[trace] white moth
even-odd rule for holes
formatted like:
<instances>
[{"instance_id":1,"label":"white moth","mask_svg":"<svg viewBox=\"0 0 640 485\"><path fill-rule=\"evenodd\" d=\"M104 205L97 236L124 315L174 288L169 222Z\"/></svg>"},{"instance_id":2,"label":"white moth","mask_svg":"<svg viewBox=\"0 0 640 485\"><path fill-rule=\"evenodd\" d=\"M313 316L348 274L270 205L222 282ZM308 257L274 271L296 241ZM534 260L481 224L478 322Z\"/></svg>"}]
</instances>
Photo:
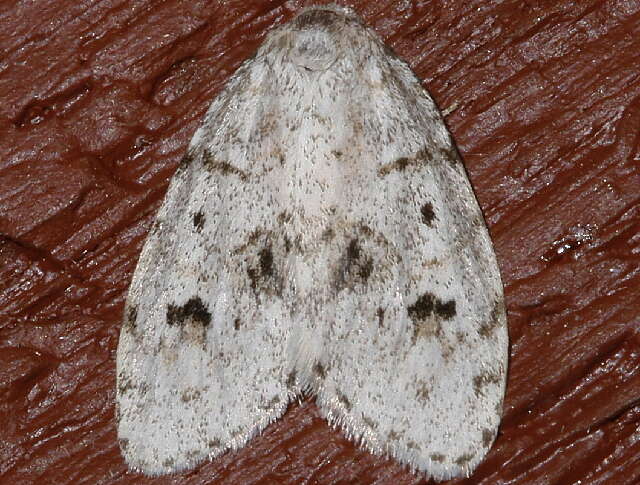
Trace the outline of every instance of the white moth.
<instances>
[{"instance_id":1,"label":"white moth","mask_svg":"<svg viewBox=\"0 0 640 485\"><path fill-rule=\"evenodd\" d=\"M118 433L123 454L130 467L152 475L177 472L241 446L283 414L289 402L304 392L314 393L323 416L372 453L388 455L439 480L471 473L489 449L499 426L505 383L508 344L502 286L489 235L463 167L438 109L410 70L346 7L325 6L302 10L292 22L271 32L252 60L245 61L212 104L172 182L141 255L127 299L117 356Z\"/></svg>"}]
</instances>

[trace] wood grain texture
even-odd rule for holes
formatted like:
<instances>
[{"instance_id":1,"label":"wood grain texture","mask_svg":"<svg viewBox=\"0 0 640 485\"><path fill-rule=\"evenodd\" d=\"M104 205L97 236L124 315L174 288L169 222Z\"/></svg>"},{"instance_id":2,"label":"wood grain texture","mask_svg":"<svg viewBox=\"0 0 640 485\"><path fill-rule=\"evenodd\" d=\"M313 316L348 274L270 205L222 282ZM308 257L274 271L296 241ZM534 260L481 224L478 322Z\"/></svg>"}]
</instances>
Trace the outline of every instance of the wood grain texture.
<instances>
[{"instance_id":1,"label":"wood grain texture","mask_svg":"<svg viewBox=\"0 0 640 485\"><path fill-rule=\"evenodd\" d=\"M244 449L181 475L152 479L128 472L117 447L114 417L115 355L124 297L143 242L170 178L211 100L241 61L251 55L268 29L289 19L302 1L33 1L10 2L0 7L0 271L0 483L113 484L426 484L393 462L361 452L323 422L311 400L291 406L287 414ZM511 341L511 360L504 420L496 445L472 477L449 484L631 484L640 481L640 148L640 0L530 2L511 0L380 1L351 4L400 56L408 61L442 108L458 107L447 117L491 231L505 285Z\"/></svg>"}]
</instances>

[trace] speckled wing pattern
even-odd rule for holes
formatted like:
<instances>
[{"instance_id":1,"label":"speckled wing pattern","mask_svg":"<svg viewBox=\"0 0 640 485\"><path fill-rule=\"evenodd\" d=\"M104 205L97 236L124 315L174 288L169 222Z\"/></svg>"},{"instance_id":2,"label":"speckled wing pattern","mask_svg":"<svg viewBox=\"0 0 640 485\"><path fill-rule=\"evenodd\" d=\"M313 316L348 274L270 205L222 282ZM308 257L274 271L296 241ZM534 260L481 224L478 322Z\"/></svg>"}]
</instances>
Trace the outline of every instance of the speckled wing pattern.
<instances>
[{"instance_id":1,"label":"speckled wing pattern","mask_svg":"<svg viewBox=\"0 0 640 485\"><path fill-rule=\"evenodd\" d=\"M242 445L283 413L289 401L304 391L315 392L322 413L350 437L374 453L388 455L439 480L471 473L489 449L499 426L507 366L507 329L501 281L488 232L464 170L440 114L409 68L346 8L328 6L305 9L287 25L271 32L255 56L242 65L213 103L172 183L142 252L128 295L117 357L118 431L123 454L130 466L151 475L179 471Z\"/></svg>"}]
</instances>

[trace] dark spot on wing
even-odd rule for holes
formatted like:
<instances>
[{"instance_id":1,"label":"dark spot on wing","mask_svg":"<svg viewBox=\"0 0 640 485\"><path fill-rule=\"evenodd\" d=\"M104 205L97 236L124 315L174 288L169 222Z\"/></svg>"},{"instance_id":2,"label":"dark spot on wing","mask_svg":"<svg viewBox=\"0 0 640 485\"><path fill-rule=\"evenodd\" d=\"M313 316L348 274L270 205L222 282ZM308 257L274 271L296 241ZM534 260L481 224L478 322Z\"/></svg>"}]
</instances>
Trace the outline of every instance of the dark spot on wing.
<instances>
[{"instance_id":1,"label":"dark spot on wing","mask_svg":"<svg viewBox=\"0 0 640 485\"><path fill-rule=\"evenodd\" d=\"M278 214L277 219L279 224L284 224L290 222L293 218L292 214L285 210Z\"/></svg>"},{"instance_id":2,"label":"dark spot on wing","mask_svg":"<svg viewBox=\"0 0 640 485\"><path fill-rule=\"evenodd\" d=\"M118 440L118 441L120 448L123 452L126 452L128 450L129 444L129 440L125 438L122 438Z\"/></svg>"},{"instance_id":3,"label":"dark spot on wing","mask_svg":"<svg viewBox=\"0 0 640 485\"><path fill-rule=\"evenodd\" d=\"M501 300L497 300L494 302L494 306L488 320L485 321L479 326L478 331L479 335L484 338L489 338L501 322L502 316L504 313L504 304Z\"/></svg>"},{"instance_id":4,"label":"dark spot on wing","mask_svg":"<svg viewBox=\"0 0 640 485\"><path fill-rule=\"evenodd\" d=\"M444 302L429 292L426 292L417 299L415 303L408 307L407 311L414 324L414 331L412 341L414 345L419 337L440 336L442 329L442 320L448 320L455 316L455 301L451 300Z\"/></svg>"},{"instance_id":5,"label":"dark spot on wing","mask_svg":"<svg viewBox=\"0 0 640 485\"><path fill-rule=\"evenodd\" d=\"M461 158L458 151L456 147L452 145L448 148L444 149L440 151L440 155L446 160L455 165L461 162Z\"/></svg>"},{"instance_id":6,"label":"dark spot on wing","mask_svg":"<svg viewBox=\"0 0 640 485\"><path fill-rule=\"evenodd\" d=\"M432 204L431 202L427 202L422 206L420 211L422 215L422 222L431 228L435 215Z\"/></svg>"},{"instance_id":7,"label":"dark spot on wing","mask_svg":"<svg viewBox=\"0 0 640 485\"><path fill-rule=\"evenodd\" d=\"M417 382L417 391L416 395L417 399L423 402L428 402L430 393L430 391L429 387L425 381L421 380Z\"/></svg>"},{"instance_id":8,"label":"dark spot on wing","mask_svg":"<svg viewBox=\"0 0 640 485\"><path fill-rule=\"evenodd\" d=\"M169 304L167 308L166 318L169 325L183 325L186 321L190 321L194 323L198 323L204 326L208 326L211 320L211 315L199 296L195 296L190 299L183 305L179 305Z\"/></svg>"},{"instance_id":9,"label":"dark spot on wing","mask_svg":"<svg viewBox=\"0 0 640 485\"><path fill-rule=\"evenodd\" d=\"M334 156L334 157L338 158L338 159L342 157L343 155L342 151L337 150L333 150L332 153Z\"/></svg>"},{"instance_id":10,"label":"dark spot on wing","mask_svg":"<svg viewBox=\"0 0 640 485\"><path fill-rule=\"evenodd\" d=\"M449 362L456 349L456 347L446 340L442 342L441 343L441 354L443 358L443 359L446 363L450 363Z\"/></svg>"},{"instance_id":11,"label":"dark spot on wing","mask_svg":"<svg viewBox=\"0 0 640 485\"><path fill-rule=\"evenodd\" d=\"M130 378L126 377L122 377L118 379L118 391L122 394L124 394L131 390L135 388L134 381Z\"/></svg>"},{"instance_id":12,"label":"dark spot on wing","mask_svg":"<svg viewBox=\"0 0 640 485\"><path fill-rule=\"evenodd\" d=\"M297 372L294 368L294 370L290 371L287 377L286 384L288 388L296 387L297 383Z\"/></svg>"},{"instance_id":13,"label":"dark spot on wing","mask_svg":"<svg viewBox=\"0 0 640 485\"><path fill-rule=\"evenodd\" d=\"M201 211L196 212L198 213L194 213L193 218L193 224L196 230L199 232L203 229L205 221L205 217L203 212Z\"/></svg>"},{"instance_id":14,"label":"dark spot on wing","mask_svg":"<svg viewBox=\"0 0 640 485\"><path fill-rule=\"evenodd\" d=\"M485 428L482 432L482 441L485 448L487 448L492 444L494 437L494 433L491 429Z\"/></svg>"},{"instance_id":15,"label":"dark spot on wing","mask_svg":"<svg viewBox=\"0 0 640 485\"><path fill-rule=\"evenodd\" d=\"M163 222L160 218L156 218L150 230L150 233L155 235L162 231Z\"/></svg>"},{"instance_id":16,"label":"dark spot on wing","mask_svg":"<svg viewBox=\"0 0 640 485\"><path fill-rule=\"evenodd\" d=\"M185 403L188 403L194 400L196 400L200 398L201 394L200 390L199 390L195 388L186 388L181 394L181 401Z\"/></svg>"},{"instance_id":17,"label":"dark spot on wing","mask_svg":"<svg viewBox=\"0 0 640 485\"><path fill-rule=\"evenodd\" d=\"M349 242L345 250L345 254L341 259L340 263L334 276L335 288L339 291L345 288L350 288L357 284L366 284L373 271L373 259L363 251L357 238L353 238Z\"/></svg>"},{"instance_id":18,"label":"dark spot on wing","mask_svg":"<svg viewBox=\"0 0 640 485\"><path fill-rule=\"evenodd\" d=\"M333 228L331 227L327 227L324 231L322 235L322 239L326 242L330 242L335 237L335 233Z\"/></svg>"},{"instance_id":19,"label":"dark spot on wing","mask_svg":"<svg viewBox=\"0 0 640 485\"><path fill-rule=\"evenodd\" d=\"M378 324L380 328L383 328L384 324L385 310L381 307L380 306L377 310L376 314L378 318Z\"/></svg>"},{"instance_id":20,"label":"dark spot on wing","mask_svg":"<svg viewBox=\"0 0 640 485\"><path fill-rule=\"evenodd\" d=\"M283 283L281 278L277 276L274 261L274 257L271 246L272 245L268 245L259 250L253 263L247 268L247 272L250 282L251 288L256 291L264 291L270 294L280 295Z\"/></svg>"},{"instance_id":21,"label":"dark spot on wing","mask_svg":"<svg viewBox=\"0 0 640 485\"><path fill-rule=\"evenodd\" d=\"M360 247L357 239L352 239L347 248L347 260L349 264L353 264L353 262L357 261L360 256Z\"/></svg>"},{"instance_id":22,"label":"dark spot on wing","mask_svg":"<svg viewBox=\"0 0 640 485\"><path fill-rule=\"evenodd\" d=\"M470 453L466 453L464 454L459 456L455 461L456 465L463 466L473 459L474 455Z\"/></svg>"},{"instance_id":23,"label":"dark spot on wing","mask_svg":"<svg viewBox=\"0 0 640 485\"><path fill-rule=\"evenodd\" d=\"M186 153L182 158L179 164L179 169L184 169L191 165L191 162L192 164L194 158L193 157L190 153Z\"/></svg>"},{"instance_id":24,"label":"dark spot on wing","mask_svg":"<svg viewBox=\"0 0 640 485\"><path fill-rule=\"evenodd\" d=\"M336 395L339 402L343 405L346 410L347 411L351 411L352 407L352 404L348 398L341 392L340 391L336 391Z\"/></svg>"},{"instance_id":25,"label":"dark spot on wing","mask_svg":"<svg viewBox=\"0 0 640 485\"><path fill-rule=\"evenodd\" d=\"M217 172L222 174L226 176L233 175L239 177L242 181L246 181L249 177L247 173L240 169L225 161L216 160L209 152L205 152L203 159L203 164L206 169L210 172Z\"/></svg>"},{"instance_id":26,"label":"dark spot on wing","mask_svg":"<svg viewBox=\"0 0 640 485\"><path fill-rule=\"evenodd\" d=\"M440 453L434 453L430 455L431 460L435 462L442 463L446 460L446 456Z\"/></svg>"},{"instance_id":27,"label":"dark spot on wing","mask_svg":"<svg viewBox=\"0 0 640 485\"><path fill-rule=\"evenodd\" d=\"M439 316L446 320L453 318L456 314L456 305L454 300L449 300L445 302L439 301L441 300L436 300L435 305L435 313Z\"/></svg>"},{"instance_id":28,"label":"dark spot on wing","mask_svg":"<svg viewBox=\"0 0 640 485\"><path fill-rule=\"evenodd\" d=\"M250 247L255 245L261 238L266 237L265 232L260 229L254 229L248 236L245 243L240 245L234 249L233 254L242 254L247 252Z\"/></svg>"},{"instance_id":29,"label":"dark spot on wing","mask_svg":"<svg viewBox=\"0 0 640 485\"><path fill-rule=\"evenodd\" d=\"M427 292L418 298L415 303L408 307L408 314L412 320L424 320L430 316L433 312L435 296Z\"/></svg>"},{"instance_id":30,"label":"dark spot on wing","mask_svg":"<svg viewBox=\"0 0 640 485\"><path fill-rule=\"evenodd\" d=\"M357 227L360 232L367 237L370 237L374 235L374 231L370 226L366 224L360 223Z\"/></svg>"},{"instance_id":31,"label":"dark spot on wing","mask_svg":"<svg viewBox=\"0 0 640 485\"><path fill-rule=\"evenodd\" d=\"M479 396L484 393L484 389L485 389L487 385L496 384L500 383L500 377L496 374L487 371L480 373L473 378L473 385L475 393Z\"/></svg>"},{"instance_id":32,"label":"dark spot on wing","mask_svg":"<svg viewBox=\"0 0 640 485\"><path fill-rule=\"evenodd\" d=\"M378 170L378 174L381 176L385 176L392 172L397 171L404 171L410 163L410 159L407 157L401 157L394 161L395 162L388 163L382 166Z\"/></svg>"},{"instance_id":33,"label":"dark spot on wing","mask_svg":"<svg viewBox=\"0 0 640 485\"><path fill-rule=\"evenodd\" d=\"M401 172L413 167L432 160L431 153L425 148L423 148L412 157L401 157L392 162L384 164L378 169L378 174L381 176L385 176L393 172Z\"/></svg>"},{"instance_id":34,"label":"dark spot on wing","mask_svg":"<svg viewBox=\"0 0 640 485\"><path fill-rule=\"evenodd\" d=\"M407 448L420 451L421 450L421 446L417 443L414 441L412 440L407 442Z\"/></svg>"},{"instance_id":35,"label":"dark spot on wing","mask_svg":"<svg viewBox=\"0 0 640 485\"><path fill-rule=\"evenodd\" d=\"M163 461L163 466L166 468L171 468L174 466L175 462L176 461L172 458L168 458Z\"/></svg>"},{"instance_id":36,"label":"dark spot on wing","mask_svg":"<svg viewBox=\"0 0 640 485\"><path fill-rule=\"evenodd\" d=\"M256 243L263 235L264 233L261 229L256 229L252 231L247 239L247 244L246 242L245 248Z\"/></svg>"},{"instance_id":37,"label":"dark spot on wing","mask_svg":"<svg viewBox=\"0 0 640 485\"><path fill-rule=\"evenodd\" d=\"M382 44L382 45L385 55L394 59L398 57L394 50L389 46L385 43Z\"/></svg>"},{"instance_id":38,"label":"dark spot on wing","mask_svg":"<svg viewBox=\"0 0 640 485\"><path fill-rule=\"evenodd\" d=\"M393 162L393 166L395 170L404 171L411 161L408 157L402 157L400 158L399 158Z\"/></svg>"},{"instance_id":39,"label":"dark spot on wing","mask_svg":"<svg viewBox=\"0 0 640 485\"><path fill-rule=\"evenodd\" d=\"M358 275L364 283L365 282L369 279L369 278L373 270L373 263L371 258L367 258L360 266L358 270Z\"/></svg>"},{"instance_id":40,"label":"dark spot on wing","mask_svg":"<svg viewBox=\"0 0 640 485\"><path fill-rule=\"evenodd\" d=\"M222 444L221 440L217 438L213 438L213 439L208 440L207 444L209 448L219 448L223 445Z\"/></svg>"},{"instance_id":41,"label":"dark spot on wing","mask_svg":"<svg viewBox=\"0 0 640 485\"><path fill-rule=\"evenodd\" d=\"M324 366L319 362L316 362L313 367L312 370L315 376L319 378L320 379L324 379L326 376L326 370Z\"/></svg>"},{"instance_id":42,"label":"dark spot on wing","mask_svg":"<svg viewBox=\"0 0 640 485\"><path fill-rule=\"evenodd\" d=\"M125 321L125 325L130 329L134 329L136 326L136 322L137 318L138 310L136 305L132 305L127 309Z\"/></svg>"},{"instance_id":43,"label":"dark spot on wing","mask_svg":"<svg viewBox=\"0 0 640 485\"><path fill-rule=\"evenodd\" d=\"M270 246L261 250L259 254L259 261L261 276L266 277L273 275L273 256Z\"/></svg>"},{"instance_id":44,"label":"dark spot on wing","mask_svg":"<svg viewBox=\"0 0 640 485\"><path fill-rule=\"evenodd\" d=\"M240 318L235 318L234 320L233 327L234 325L234 330L239 331L241 327L241 323L242 323Z\"/></svg>"}]
</instances>

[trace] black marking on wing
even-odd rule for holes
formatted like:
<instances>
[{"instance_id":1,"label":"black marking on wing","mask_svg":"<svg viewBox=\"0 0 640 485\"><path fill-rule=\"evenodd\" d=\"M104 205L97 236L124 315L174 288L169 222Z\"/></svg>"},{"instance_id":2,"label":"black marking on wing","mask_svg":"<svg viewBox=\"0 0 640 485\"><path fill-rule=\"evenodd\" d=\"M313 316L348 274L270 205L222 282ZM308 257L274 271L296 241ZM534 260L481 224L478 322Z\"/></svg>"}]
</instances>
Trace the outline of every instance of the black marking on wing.
<instances>
[{"instance_id":1,"label":"black marking on wing","mask_svg":"<svg viewBox=\"0 0 640 485\"><path fill-rule=\"evenodd\" d=\"M422 222L428 226L432 228L432 223L435 218L435 213L431 202L425 202L421 208Z\"/></svg>"},{"instance_id":2,"label":"black marking on wing","mask_svg":"<svg viewBox=\"0 0 640 485\"><path fill-rule=\"evenodd\" d=\"M466 453L461 455L455 460L456 465L463 466L473 459L474 455L470 453Z\"/></svg>"},{"instance_id":3,"label":"black marking on wing","mask_svg":"<svg viewBox=\"0 0 640 485\"><path fill-rule=\"evenodd\" d=\"M407 448L412 449L419 451L423 448L419 445L419 444L412 440L411 440L407 442Z\"/></svg>"},{"instance_id":4,"label":"black marking on wing","mask_svg":"<svg viewBox=\"0 0 640 485\"><path fill-rule=\"evenodd\" d=\"M277 219L278 223L281 225L288 223L290 223L293 219L293 215L288 211L284 210L278 214Z\"/></svg>"},{"instance_id":5,"label":"black marking on wing","mask_svg":"<svg viewBox=\"0 0 640 485\"><path fill-rule=\"evenodd\" d=\"M357 284L366 284L373 271L373 259L361 247L358 239L354 238L349 241L344 254L334 274L334 285L337 291L347 288L351 288Z\"/></svg>"},{"instance_id":6,"label":"black marking on wing","mask_svg":"<svg viewBox=\"0 0 640 485\"><path fill-rule=\"evenodd\" d=\"M128 328L132 330L135 329L136 325L138 310L136 305L131 305L127 310L125 318L124 325Z\"/></svg>"},{"instance_id":7,"label":"black marking on wing","mask_svg":"<svg viewBox=\"0 0 640 485\"><path fill-rule=\"evenodd\" d=\"M337 398L339 402L343 405L346 411L351 411L352 407L352 403L351 402L341 391L337 390L336 393Z\"/></svg>"},{"instance_id":8,"label":"black marking on wing","mask_svg":"<svg viewBox=\"0 0 640 485\"><path fill-rule=\"evenodd\" d=\"M436 299L435 306L435 314L447 320L453 318L456 314L456 305L454 300L450 300L445 302L439 301L441 300Z\"/></svg>"},{"instance_id":9,"label":"black marking on wing","mask_svg":"<svg viewBox=\"0 0 640 485\"><path fill-rule=\"evenodd\" d=\"M166 316L168 325L183 325L186 321L190 321L201 324L203 326L208 326L211 320L211 314L199 296L195 296L190 299L183 305L168 304Z\"/></svg>"},{"instance_id":10,"label":"black marking on wing","mask_svg":"<svg viewBox=\"0 0 640 485\"><path fill-rule=\"evenodd\" d=\"M494 431L488 428L484 428L482 432L482 441L485 448L488 448L492 443L494 439Z\"/></svg>"},{"instance_id":11,"label":"black marking on wing","mask_svg":"<svg viewBox=\"0 0 640 485\"><path fill-rule=\"evenodd\" d=\"M286 383L287 388L292 388L297 386L297 372L294 368L293 370L291 370L287 376Z\"/></svg>"},{"instance_id":12,"label":"black marking on wing","mask_svg":"<svg viewBox=\"0 0 640 485\"><path fill-rule=\"evenodd\" d=\"M423 148L412 157L401 157L391 162L382 165L378 170L378 176L385 176L393 172L402 172L408 169L430 161L434 158L431 153L427 148Z\"/></svg>"},{"instance_id":13,"label":"black marking on wing","mask_svg":"<svg viewBox=\"0 0 640 485\"><path fill-rule=\"evenodd\" d=\"M334 238L336 234L335 233L334 229L331 227L327 227L324 231L322 235L322 240L325 242L331 242Z\"/></svg>"},{"instance_id":14,"label":"black marking on wing","mask_svg":"<svg viewBox=\"0 0 640 485\"><path fill-rule=\"evenodd\" d=\"M315 376L320 379L324 379L326 376L326 370L324 366L324 365L319 362L316 362L313 367L312 371Z\"/></svg>"},{"instance_id":15,"label":"black marking on wing","mask_svg":"<svg viewBox=\"0 0 640 485\"><path fill-rule=\"evenodd\" d=\"M475 392L477 396L484 394L485 388L489 385L494 384L498 384L500 381L500 377L496 374L489 371L485 371L473 377L473 387Z\"/></svg>"},{"instance_id":16,"label":"black marking on wing","mask_svg":"<svg viewBox=\"0 0 640 485\"><path fill-rule=\"evenodd\" d=\"M178 167L178 170L183 170L190 166L192 163L194 159L193 155L190 153L186 153L181 160Z\"/></svg>"},{"instance_id":17,"label":"black marking on wing","mask_svg":"<svg viewBox=\"0 0 640 485\"><path fill-rule=\"evenodd\" d=\"M379 328L383 328L384 325L385 311L382 307L379 307L377 310L376 314L378 318L378 324Z\"/></svg>"},{"instance_id":18,"label":"black marking on wing","mask_svg":"<svg viewBox=\"0 0 640 485\"><path fill-rule=\"evenodd\" d=\"M442 330L441 325L443 320L448 320L452 318L456 315L456 305L454 300L449 300L445 302L428 292L426 292L417 299L415 303L408 307L407 311L414 324L414 331L412 339L414 345L419 337L436 336L440 336Z\"/></svg>"},{"instance_id":19,"label":"black marking on wing","mask_svg":"<svg viewBox=\"0 0 640 485\"><path fill-rule=\"evenodd\" d=\"M438 453L434 453L430 455L431 460L438 463L442 463L446 460L446 456L444 454Z\"/></svg>"},{"instance_id":20,"label":"black marking on wing","mask_svg":"<svg viewBox=\"0 0 640 485\"><path fill-rule=\"evenodd\" d=\"M504 312L504 304L502 300L496 300L493 307L492 311L488 319L479 325L478 331L479 335L484 338L489 338L497 328L501 322L501 318Z\"/></svg>"},{"instance_id":21,"label":"black marking on wing","mask_svg":"<svg viewBox=\"0 0 640 485\"><path fill-rule=\"evenodd\" d=\"M250 176L244 171L238 168L226 161L221 161L216 159L212 156L210 152L205 152L203 159L203 164L206 169L211 172L218 172L226 176L230 175L234 175L238 177L243 181L246 181Z\"/></svg>"},{"instance_id":22,"label":"black marking on wing","mask_svg":"<svg viewBox=\"0 0 640 485\"><path fill-rule=\"evenodd\" d=\"M425 292L415 303L408 308L408 313L411 318L415 320L424 320L433 313L445 319L449 319L456 315L456 305L454 300L451 300L444 302L429 292Z\"/></svg>"},{"instance_id":23,"label":"black marking on wing","mask_svg":"<svg viewBox=\"0 0 640 485\"><path fill-rule=\"evenodd\" d=\"M424 402L428 402L429 400L430 393L430 389L427 383L423 380L419 380L417 383L417 387L416 398L421 401Z\"/></svg>"},{"instance_id":24,"label":"black marking on wing","mask_svg":"<svg viewBox=\"0 0 640 485\"><path fill-rule=\"evenodd\" d=\"M285 285L284 276L281 270L287 253L296 249L296 241L290 241L285 232L277 233L270 230L256 229L247 236L245 242L233 250L231 254L241 256L241 260L237 263L246 271L247 283L257 296L262 293L273 296L280 296ZM284 220L288 217L286 213L280 214Z\"/></svg>"},{"instance_id":25,"label":"black marking on wing","mask_svg":"<svg viewBox=\"0 0 640 485\"><path fill-rule=\"evenodd\" d=\"M212 438L214 439L210 439L207 443L208 447L212 449L220 448L222 445L222 443L220 439L218 438Z\"/></svg>"},{"instance_id":26,"label":"black marking on wing","mask_svg":"<svg viewBox=\"0 0 640 485\"><path fill-rule=\"evenodd\" d=\"M119 438L118 441L120 447L124 454L125 453L126 453L128 449L129 445L129 440L126 438Z\"/></svg>"},{"instance_id":27,"label":"black marking on wing","mask_svg":"<svg viewBox=\"0 0 640 485\"><path fill-rule=\"evenodd\" d=\"M354 271L365 283L370 276L372 269L372 259L363 255L359 243L358 239L352 239L347 248L347 263L346 272Z\"/></svg>"},{"instance_id":28,"label":"black marking on wing","mask_svg":"<svg viewBox=\"0 0 640 485\"><path fill-rule=\"evenodd\" d=\"M205 217L203 212L201 210L193 214L193 225L197 232L201 232L204 226L205 221Z\"/></svg>"},{"instance_id":29,"label":"black marking on wing","mask_svg":"<svg viewBox=\"0 0 640 485\"><path fill-rule=\"evenodd\" d=\"M257 262L253 265L247 268L247 273L250 280L252 289L257 290L261 289L268 290L273 290L278 294L280 291L280 284L275 276L274 259L271 246L266 246L258 252Z\"/></svg>"},{"instance_id":30,"label":"black marking on wing","mask_svg":"<svg viewBox=\"0 0 640 485\"><path fill-rule=\"evenodd\" d=\"M185 403L188 403L193 401L196 400L196 401L200 399L202 394L200 389L192 387L189 387L184 390L181 394L181 401Z\"/></svg>"}]
</instances>

